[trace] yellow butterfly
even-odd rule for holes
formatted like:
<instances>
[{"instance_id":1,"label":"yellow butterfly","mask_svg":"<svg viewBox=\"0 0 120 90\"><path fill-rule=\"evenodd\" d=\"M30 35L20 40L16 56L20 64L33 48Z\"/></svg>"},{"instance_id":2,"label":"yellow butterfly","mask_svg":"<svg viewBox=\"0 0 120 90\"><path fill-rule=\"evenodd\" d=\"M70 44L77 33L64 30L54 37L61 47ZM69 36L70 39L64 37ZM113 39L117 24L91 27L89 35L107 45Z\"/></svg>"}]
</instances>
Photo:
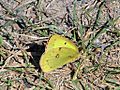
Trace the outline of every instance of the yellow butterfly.
<instances>
[{"instance_id":1,"label":"yellow butterfly","mask_svg":"<svg viewBox=\"0 0 120 90\"><path fill-rule=\"evenodd\" d=\"M61 67L62 66L66 64L74 61L80 57L80 55L79 51L77 47L73 42L66 38L60 35L56 34L52 35L48 42L47 47L44 54L41 56L40 62L40 66L44 73L45 72L49 72L56 69Z\"/></svg>"}]
</instances>

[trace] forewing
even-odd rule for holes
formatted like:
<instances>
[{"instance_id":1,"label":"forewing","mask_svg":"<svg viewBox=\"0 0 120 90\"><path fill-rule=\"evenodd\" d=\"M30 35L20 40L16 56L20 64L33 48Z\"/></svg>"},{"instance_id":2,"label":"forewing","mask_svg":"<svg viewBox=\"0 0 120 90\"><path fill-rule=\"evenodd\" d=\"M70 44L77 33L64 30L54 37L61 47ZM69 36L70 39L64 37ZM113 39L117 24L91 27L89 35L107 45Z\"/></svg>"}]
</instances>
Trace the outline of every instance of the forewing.
<instances>
[{"instance_id":1,"label":"forewing","mask_svg":"<svg viewBox=\"0 0 120 90\"><path fill-rule=\"evenodd\" d=\"M80 52L79 51L77 47L73 42L66 38L60 35L56 34L52 35L48 42L46 50L46 52L50 50L50 49L62 47L70 48L76 51L76 52Z\"/></svg>"}]
</instances>

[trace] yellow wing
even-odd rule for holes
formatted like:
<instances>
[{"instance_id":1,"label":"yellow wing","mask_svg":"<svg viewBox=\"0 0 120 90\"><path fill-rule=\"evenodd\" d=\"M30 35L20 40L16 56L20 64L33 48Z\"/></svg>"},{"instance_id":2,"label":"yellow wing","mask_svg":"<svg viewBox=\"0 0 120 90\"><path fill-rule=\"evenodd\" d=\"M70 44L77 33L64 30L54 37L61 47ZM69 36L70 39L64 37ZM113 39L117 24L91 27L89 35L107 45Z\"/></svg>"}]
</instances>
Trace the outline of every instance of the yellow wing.
<instances>
[{"instance_id":1,"label":"yellow wing","mask_svg":"<svg viewBox=\"0 0 120 90\"><path fill-rule=\"evenodd\" d=\"M76 51L76 52L80 52L79 51L77 47L73 42L66 38L60 35L56 34L52 35L48 42L46 50L46 52L50 50L50 49L62 47L70 48Z\"/></svg>"},{"instance_id":2,"label":"yellow wing","mask_svg":"<svg viewBox=\"0 0 120 90\"><path fill-rule=\"evenodd\" d=\"M44 72L48 72L56 69L61 67L62 66L66 64L74 61L80 57L80 56L79 52L78 52L73 49L64 47L60 47L58 48L54 48L44 53L41 58L40 63L41 68Z\"/></svg>"}]
</instances>

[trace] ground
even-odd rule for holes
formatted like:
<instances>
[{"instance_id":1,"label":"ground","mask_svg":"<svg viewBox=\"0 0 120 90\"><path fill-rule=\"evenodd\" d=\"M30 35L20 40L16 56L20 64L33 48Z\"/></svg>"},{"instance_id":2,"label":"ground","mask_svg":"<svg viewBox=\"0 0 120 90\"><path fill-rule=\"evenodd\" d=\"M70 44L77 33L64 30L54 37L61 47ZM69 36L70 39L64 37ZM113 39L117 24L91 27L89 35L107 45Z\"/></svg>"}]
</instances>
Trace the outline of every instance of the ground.
<instances>
[{"instance_id":1,"label":"ground","mask_svg":"<svg viewBox=\"0 0 120 90\"><path fill-rule=\"evenodd\" d=\"M0 0L0 90L120 90L120 1L118 0ZM69 63L55 70L48 73L43 72L40 67L39 63L41 55L45 52L45 49L50 36L55 33L59 34L68 38L74 43L76 44L79 49L81 56L79 59L74 62Z\"/></svg>"}]
</instances>

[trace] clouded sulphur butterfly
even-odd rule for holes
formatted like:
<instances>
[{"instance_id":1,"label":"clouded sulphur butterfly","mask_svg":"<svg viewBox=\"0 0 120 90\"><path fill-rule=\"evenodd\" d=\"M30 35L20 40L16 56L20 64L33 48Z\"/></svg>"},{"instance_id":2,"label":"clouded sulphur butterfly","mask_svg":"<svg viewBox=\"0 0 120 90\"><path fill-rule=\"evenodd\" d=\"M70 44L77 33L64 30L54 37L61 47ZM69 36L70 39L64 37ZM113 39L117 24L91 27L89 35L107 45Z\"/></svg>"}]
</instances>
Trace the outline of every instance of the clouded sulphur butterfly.
<instances>
[{"instance_id":1,"label":"clouded sulphur butterfly","mask_svg":"<svg viewBox=\"0 0 120 90\"><path fill-rule=\"evenodd\" d=\"M44 73L45 72L49 72L56 69L61 67L62 66L66 64L74 61L80 57L80 55L79 51L77 47L73 42L66 38L60 35L56 34L52 35L48 42L46 49L44 53L41 57L40 62L40 66Z\"/></svg>"}]
</instances>

